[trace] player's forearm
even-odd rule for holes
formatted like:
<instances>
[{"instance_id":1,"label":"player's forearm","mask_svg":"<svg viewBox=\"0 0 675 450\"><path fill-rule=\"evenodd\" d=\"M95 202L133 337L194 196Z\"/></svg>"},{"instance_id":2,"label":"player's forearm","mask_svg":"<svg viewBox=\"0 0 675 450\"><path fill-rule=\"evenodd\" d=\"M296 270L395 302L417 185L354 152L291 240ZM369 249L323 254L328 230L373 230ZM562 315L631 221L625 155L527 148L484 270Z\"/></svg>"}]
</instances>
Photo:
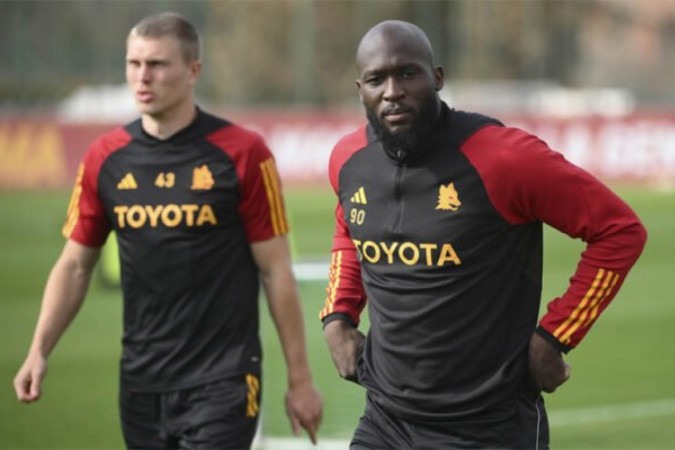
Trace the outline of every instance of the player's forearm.
<instances>
[{"instance_id":1,"label":"player's forearm","mask_svg":"<svg viewBox=\"0 0 675 450\"><path fill-rule=\"evenodd\" d=\"M54 266L48 278L43 295L42 304L31 347L29 352L47 358L64 332L76 315L83 303L90 279L92 268L83 266L64 258L60 258Z\"/></svg>"},{"instance_id":2,"label":"player's forearm","mask_svg":"<svg viewBox=\"0 0 675 450\"><path fill-rule=\"evenodd\" d=\"M570 283L569 287L563 295L549 303L547 312L540 321L540 327L547 332L540 334L566 352L578 345L599 317L618 294L630 270L640 256L646 241L646 231L635 215L626 214L622 220L618 219L604 227L608 230L600 238L590 239Z\"/></svg>"},{"instance_id":3,"label":"player's forearm","mask_svg":"<svg viewBox=\"0 0 675 450\"><path fill-rule=\"evenodd\" d=\"M288 376L288 382L290 386L306 382L312 382L307 358L303 314L300 306L298 290L293 274L290 269L277 269L271 273L267 277L263 277L263 285L266 291L270 313L278 333L287 366Z\"/></svg>"}]
</instances>

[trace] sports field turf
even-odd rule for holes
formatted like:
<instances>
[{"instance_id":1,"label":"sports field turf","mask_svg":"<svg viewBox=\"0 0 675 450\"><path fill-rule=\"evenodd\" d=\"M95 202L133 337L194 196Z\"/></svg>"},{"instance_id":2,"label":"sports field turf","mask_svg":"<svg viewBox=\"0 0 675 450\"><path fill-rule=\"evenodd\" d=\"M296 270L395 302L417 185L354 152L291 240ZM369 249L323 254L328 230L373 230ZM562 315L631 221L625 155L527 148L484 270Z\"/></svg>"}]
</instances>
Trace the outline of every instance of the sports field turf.
<instances>
[{"instance_id":1,"label":"sports field turf","mask_svg":"<svg viewBox=\"0 0 675 450\"><path fill-rule=\"evenodd\" d=\"M68 192L0 192L0 343L0 449L99 449L122 448L117 415L116 394L121 318L119 292L95 280L82 311L53 354L41 402L27 406L16 403L11 383L29 345L46 276L63 243L59 232L68 199ZM546 396L552 427L552 447L559 449L675 449L675 356L673 331L675 324L675 300L670 282L675 278L675 192L622 187L619 191L640 214L650 233L647 247L621 292L579 348L566 357L572 366L572 379L552 395ZM325 347L317 314L323 303L325 280L300 282L312 368L326 404L320 439L348 439L359 417L363 403L362 389L337 377ZM307 189L287 189L287 205L294 230L293 239L297 260L326 260L331 243L333 200L327 189ZM283 396L286 383L281 353L266 308L262 308L265 358L263 435L289 438L290 431L283 409ZM547 229L546 238L544 300L563 291L583 245Z\"/></svg>"}]
</instances>

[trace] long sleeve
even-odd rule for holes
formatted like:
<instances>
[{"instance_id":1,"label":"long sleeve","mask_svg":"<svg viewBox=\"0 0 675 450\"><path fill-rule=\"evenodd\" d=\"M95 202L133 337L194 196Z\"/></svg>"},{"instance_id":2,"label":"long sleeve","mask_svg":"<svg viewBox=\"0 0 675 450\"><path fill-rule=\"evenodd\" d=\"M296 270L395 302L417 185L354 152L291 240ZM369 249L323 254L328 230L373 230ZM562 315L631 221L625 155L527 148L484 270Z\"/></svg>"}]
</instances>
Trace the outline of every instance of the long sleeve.
<instances>
[{"instance_id":1,"label":"long sleeve","mask_svg":"<svg viewBox=\"0 0 675 450\"><path fill-rule=\"evenodd\" d=\"M578 345L603 311L616 296L628 273L641 254L646 241L646 230L633 210L606 186L586 171L566 161L560 153L550 150L545 143L533 136L513 128L488 127L467 141L469 159L482 172L491 200L506 220L514 225L540 221L572 237L582 239L586 245L568 288L562 295L549 301L547 313L540 319L538 331L565 352Z\"/></svg>"},{"instance_id":2,"label":"long sleeve","mask_svg":"<svg viewBox=\"0 0 675 450\"><path fill-rule=\"evenodd\" d=\"M326 289L327 294L324 306L319 315L324 324L335 319L348 319L356 327L359 323L359 318L367 300L361 277L361 269L356 249L350 235L344 216L344 211L338 199L335 211L335 228L332 246L328 285ZM364 127L346 136L337 143L331 155L329 163L329 180L334 191L339 197L339 171L347 158L366 143L366 131Z\"/></svg>"},{"instance_id":3,"label":"long sleeve","mask_svg":"<svg viewBox=\"0 0 675 450\"><path fill-rule=\"evenodd\" d=\"M326 289L327 294L324 307L320 313L320 318L325 322L338 317L327 318L330 314L340 314L348 316L353 325L359 325L359 316L366 303L366 296L362 283L360 266L355 248L349 237L349 233L342 217L342 209L339 205L336 209L336 227L333 242L328 285Z\"/></svg>"}]
</instances>

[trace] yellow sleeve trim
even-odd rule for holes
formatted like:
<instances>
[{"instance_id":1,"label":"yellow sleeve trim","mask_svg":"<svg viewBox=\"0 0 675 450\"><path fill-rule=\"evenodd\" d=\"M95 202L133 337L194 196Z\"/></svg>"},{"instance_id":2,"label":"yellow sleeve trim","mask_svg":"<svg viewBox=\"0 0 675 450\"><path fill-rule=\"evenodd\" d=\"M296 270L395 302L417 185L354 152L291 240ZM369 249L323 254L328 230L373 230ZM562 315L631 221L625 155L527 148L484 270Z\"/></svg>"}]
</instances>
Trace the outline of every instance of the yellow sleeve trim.
<instances>
[{"instance_id":1,"label":"yellow sleeve trim","mask_svg":"<svg viewBox=\"0 0 675 450\"><path fill-rule=\"evenodd\" d=\"M79 204L82 191L82 183L84 172L84 163L79 163L75 185L72 192L67 211L65 223L62 228L62 233L66 238L70 237L76 225L80 213Z\"/></svg>"},{"instance_id":2,"label":"yellow sleeve trim","mask_svg":"<svg viewBox=\"0 0 675 450\"><path fill-rule=\"evenodd\" d=\"M582 326L587 327L598 317L600 305L612 294L614 288L619 280L619 275L609 270L599 269L594 281L582 300L577 306L569 317L554 331L553 335L563 344L570 344L572 335Z\"/></svg>"},{"instance_id":3,"label":"yellow sleeve trim","mask_svg":"<svg viewBox=\"0 0 675 450\"><path fill-rule=\"evenodd\" d=\"M270 214L274 235L280 235L288 233L288 224L286 218L284 206L281 192L280 183L274 160L269 158L260 164L263 179L270 209Z\"/></svg>"},{"instance_id":4,"label":"yellow sleeve trim","mask_svg":"<svg viewBox=\"0 0 675 450\"><path fill-rule=\"evenodd\" d=\"M340 284L341 278L342 251L337 251L332 253L329 275L329 283L326 289L327 295L324 308L320 311L320 319L321 319L333 312L335 302L337 295L337 291Z\"/></svg>"}]
</instances>

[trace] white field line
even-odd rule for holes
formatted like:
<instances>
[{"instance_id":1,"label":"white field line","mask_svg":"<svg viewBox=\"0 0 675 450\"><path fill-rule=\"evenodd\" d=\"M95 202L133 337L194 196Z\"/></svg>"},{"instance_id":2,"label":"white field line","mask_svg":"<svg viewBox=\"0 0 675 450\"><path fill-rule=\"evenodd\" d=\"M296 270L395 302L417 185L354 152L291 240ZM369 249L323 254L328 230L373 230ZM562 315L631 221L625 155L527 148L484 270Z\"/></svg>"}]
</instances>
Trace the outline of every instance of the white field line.
<instances>
[{"instance_id":1,"label":"white field line","mask_svg":"<svg viewBox=\"0 0 675 450\"><path fill-rule=\"evenodd\" d=\"M330 261L303 261L293 263L293 269L295 276L298 281L319 281L328 280Z\"/></svg>"},{"instance_id":2,"label":"white field line","mask_svg":"<svg viewBox=\"0 0 675 450\"><path fill-rule=\"evenodd\" d=\"M635 419L645 418L669 415L675 415L675 398L657 400L592 407L579 408L549 412L549 422L552 428L570 426Z\"/></svg>"},{"instance_id":3,"label":"white field line","mask_svg":"<svg viewBox=\"0 0 675 450\"><path fill-rule=\"evenodd\" d=\"M348 450L350 441L347 439L323 439L319 437L319 441L316 446L312 445L308 437L296 438L279 438L263 437L255 442L251 450Z\"/></svg>"}]
</instances>

